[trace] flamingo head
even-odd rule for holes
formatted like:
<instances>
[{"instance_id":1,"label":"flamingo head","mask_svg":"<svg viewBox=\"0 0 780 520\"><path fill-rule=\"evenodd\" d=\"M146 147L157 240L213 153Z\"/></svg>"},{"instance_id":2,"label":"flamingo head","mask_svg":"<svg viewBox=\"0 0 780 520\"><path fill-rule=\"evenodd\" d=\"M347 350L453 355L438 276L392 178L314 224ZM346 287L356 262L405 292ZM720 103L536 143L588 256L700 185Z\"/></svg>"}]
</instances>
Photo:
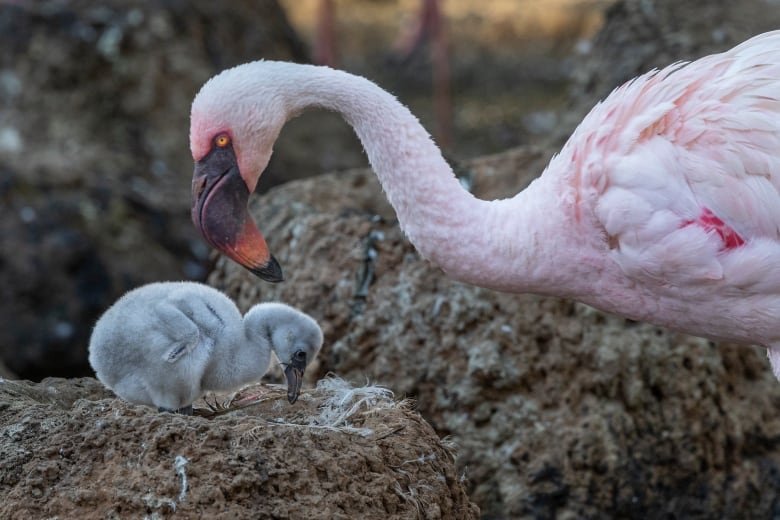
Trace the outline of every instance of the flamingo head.
<instances>
[{"instance_id":1,"label":"flamingo head","mask_svg":"<svg viewBox=\"0 0 780 520\"><path fill-rule=\"evenodd\" d=\"M224 72L208 81L193 101L191 114L190 145L195 164L192 182L192 204L191 211L193 223L208 243L264 280L277 283L283 280L281 266L271 254L265 239L248 212L247 203L271 157L273 145L287 117L284 108L274 103L274 96L263 98L263 89L244 81L242 66Z\"/></svg>"}]
</instances>

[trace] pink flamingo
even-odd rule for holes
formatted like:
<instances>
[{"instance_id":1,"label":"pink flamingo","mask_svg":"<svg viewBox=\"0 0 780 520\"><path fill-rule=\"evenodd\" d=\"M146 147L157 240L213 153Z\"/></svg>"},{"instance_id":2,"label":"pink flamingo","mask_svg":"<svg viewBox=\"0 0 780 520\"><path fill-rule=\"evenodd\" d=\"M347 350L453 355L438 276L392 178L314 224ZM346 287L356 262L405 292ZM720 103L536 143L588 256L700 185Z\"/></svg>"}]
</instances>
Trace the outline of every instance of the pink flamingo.
<instances>
[{"instance_id":1,"label":"pink flamingo","mask_svg":"<svg viewBox=\"0 0 780 520\"><path fill-rule=\"evenodd\" d=\"M780 376L780 30L755 37L729 51L643 75L616 90L589 113L542 175L514 198L481 201L462 188L434 143L412 114L391 95L365 79L323 67L260 60L225 71L206 83L192 104L190 139L195 164L193 182L193 221L208 242L268 281L281 281L281 271L245 206L271 156L273 145L285 121L311 106L338 111L354 128L407 236L419 252L456 280L502 291L537 293L575 299L605 311L713 339L758 344L767 347L774 374Z\"/></svg>"}]
</instances>

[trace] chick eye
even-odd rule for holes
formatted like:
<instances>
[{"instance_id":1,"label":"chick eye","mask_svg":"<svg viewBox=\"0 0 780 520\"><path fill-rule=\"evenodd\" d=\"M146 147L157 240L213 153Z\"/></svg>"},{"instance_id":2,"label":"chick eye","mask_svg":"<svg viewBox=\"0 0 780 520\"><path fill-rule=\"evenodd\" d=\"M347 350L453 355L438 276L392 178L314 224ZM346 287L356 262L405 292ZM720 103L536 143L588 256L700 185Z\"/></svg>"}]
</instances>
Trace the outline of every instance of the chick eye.
<instances>
[{"instance_id":1,"label":"chick eye","mask_svg":"<svg viewBox=\"0 0 780 520\"><path fill-rule=\"evenodd\" d=\"M216 146L222 148L226 147L230 144L230 140L231 141L229 136L225 134L220 134L215 138L214 142Z\"/></svg>"}]
</instances>

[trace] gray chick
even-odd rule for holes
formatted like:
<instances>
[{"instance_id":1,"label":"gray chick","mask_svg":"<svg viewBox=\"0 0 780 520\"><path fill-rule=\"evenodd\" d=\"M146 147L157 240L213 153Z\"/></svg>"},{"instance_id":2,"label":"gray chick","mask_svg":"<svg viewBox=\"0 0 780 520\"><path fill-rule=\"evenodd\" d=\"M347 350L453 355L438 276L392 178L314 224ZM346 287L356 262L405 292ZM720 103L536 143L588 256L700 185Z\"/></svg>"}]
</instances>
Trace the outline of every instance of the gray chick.
<instances>
[{"instance_id":1,"label":"gray chick","mask_svg":"<svg viewBox=\"0 0 780 520\"><path fill-rule=\"evenodd\" d=\"M285 367L289 402L294 403L298 398L305 368L319 352L323 342L322 331L314 319L298 310L281 303L260 303L251 308L243 318L235 303L220 291L203 284L192 282L161 282L146 285L129 291L110 307L96 323L89 343L89 361L100 381L122 398L133 403L157 406L159 410L191 414L193 402L209 391L233 391L260 379L269 369L272 349Z\"/></svg>"}]
</instances>

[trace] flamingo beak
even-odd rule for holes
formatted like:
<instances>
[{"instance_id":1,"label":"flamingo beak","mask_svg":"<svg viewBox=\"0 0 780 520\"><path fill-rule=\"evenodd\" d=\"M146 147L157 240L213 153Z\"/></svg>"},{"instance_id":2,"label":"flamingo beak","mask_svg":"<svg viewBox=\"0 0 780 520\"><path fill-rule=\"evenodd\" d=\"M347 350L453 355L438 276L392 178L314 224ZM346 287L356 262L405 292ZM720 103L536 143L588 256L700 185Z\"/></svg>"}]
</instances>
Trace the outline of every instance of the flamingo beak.
<instances>
[{"instance_id":1,"label":"flamingo beak","mask_svg":"<svg viewBox=\"0 0 780 520\"><path fill-rule=\"evenodd\" d=\"M292 358L285 368L284 372L287 383L287 395L289 403L292 404L297 401L302 386L303 378L307 362L307 356L305 352L300 350L295 352Z\"/></svg>"},{"instance_id":2,"label":"flamingo beak","mask_svg":"<svg viewBox=\"0 0 780 520\"><path fill-rule=\"evenodd\" d=\"M281 282L283 278L281 267L275 258L271 255L266 242L248 212L247 205L250 194L246 184L241 176L233 147L215 148L195 165L192 184L192 220L198 230L208 243L262 279L269 282Z\"/></svg>"}]
</instances>

